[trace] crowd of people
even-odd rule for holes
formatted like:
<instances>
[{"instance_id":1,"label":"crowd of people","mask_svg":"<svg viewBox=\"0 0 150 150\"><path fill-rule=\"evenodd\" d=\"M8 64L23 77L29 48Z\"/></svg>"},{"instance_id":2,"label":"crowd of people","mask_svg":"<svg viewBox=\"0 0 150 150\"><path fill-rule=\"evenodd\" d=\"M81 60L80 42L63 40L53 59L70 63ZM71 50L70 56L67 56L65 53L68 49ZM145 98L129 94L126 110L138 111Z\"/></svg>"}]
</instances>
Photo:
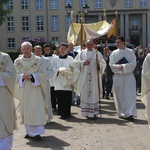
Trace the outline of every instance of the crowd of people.
<instances>
[{"instance_id":1,"label":"crowd of people","mask_svg":"<svg viewBox=\"0 0 150 150\"><path fill-rule=\"evenodd\" d=\"M110 96L113 96L116 109L119 118L128 120L129 121L133 121L137 117L136 100L137 92L141 92L141 99L146 107L146 115L145 113L149 125L150 121L150 88L149 84L150 68L150 61L149 46L145 51L140 45L133 50L125 46L125 38L122 36L118 36L115 41L117 49L112 51L107 47L104 48L104 54L102 55L95 47L94 40L87 40L82 46L81 50L78 52L73 51L73 45L71 42L67 43L61 43L58 51L52 54L50 44L44 44L43 48L37 44L34 48L30 42L23 42L21 45L21 55L14 61L14 65L8 54L0 52L0 92L2 97L0 103L0 149L10 150L13 142L13 131L16 127L17 115L21 116L21 123L24 124L26 133L24 137L28 139L41 140L41 134L45 134L45 125L50 122L53 117L53 112L57 112L61 119L69 119L71 115L71 106L76 98L80 99L81 111L81 116L85 117L88 119L96 120L97 116L100 112L99 104L100 102L100 98L104 98L109 99Z\"/></svg>"}]
</instances>

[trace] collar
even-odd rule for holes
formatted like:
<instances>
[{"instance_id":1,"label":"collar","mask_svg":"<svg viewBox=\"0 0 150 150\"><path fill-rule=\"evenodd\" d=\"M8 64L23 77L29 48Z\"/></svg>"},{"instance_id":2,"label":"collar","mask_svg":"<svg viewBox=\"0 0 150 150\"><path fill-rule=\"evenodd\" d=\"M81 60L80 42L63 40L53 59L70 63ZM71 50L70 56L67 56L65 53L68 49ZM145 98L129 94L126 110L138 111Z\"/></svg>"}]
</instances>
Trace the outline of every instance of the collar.
<instances>
[{"instance_id":1,"label":"collar","mask_svg":"<svg viewBox=\"0 0 150 150\"><path fill-rule=\"evenodd\" d=\"M73 53L75 51L68 51L69 53Z\"/></svg>"},{"instance_id":2,"label":"collar","mask_svg":"<svg viewBox=\"0 0 150 150\"><path fill-rule=\"evenodd\" d=\"M66 59L68 56L68 54L64 54L66 55L59 55L59 58L62 59Z\"/></svg>"},{"instance_id":3,"label":"collar","mask_svg":"<svg viewBox=\"0 0 150 150\"><path fill-rule=\"evenodd\" d=\"M51 52L50 54L44 54L45 57L51 57L52 56Z\"/></svg>"},{"instance_id":4,"label":"collar","mask_svg":"<svg viewBox=\"0 0 150 150\"><path fill-rule=\"evenodd\" d=\"M126 49L126 47L122 48L118 49L121 51L122 51Z\"/></svg>"}]
</instances>

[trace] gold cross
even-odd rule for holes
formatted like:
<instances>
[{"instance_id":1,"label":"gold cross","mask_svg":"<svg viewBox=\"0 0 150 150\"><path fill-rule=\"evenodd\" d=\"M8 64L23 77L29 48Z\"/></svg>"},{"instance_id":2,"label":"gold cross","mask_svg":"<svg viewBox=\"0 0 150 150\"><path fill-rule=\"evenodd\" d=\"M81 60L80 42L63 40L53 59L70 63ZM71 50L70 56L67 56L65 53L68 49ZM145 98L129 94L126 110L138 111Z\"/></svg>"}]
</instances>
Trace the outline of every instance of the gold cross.
<instances>
[{"instance_id":1,"label":"gold cross","mask_svg":"<svg viewBox=\"0 0 150 150\"><path fill-rule=\"evenodd\" d=\"M25 73L29 70L30 70L27 66L25 69L24 67Z\"/></svg>"}]
</instances>

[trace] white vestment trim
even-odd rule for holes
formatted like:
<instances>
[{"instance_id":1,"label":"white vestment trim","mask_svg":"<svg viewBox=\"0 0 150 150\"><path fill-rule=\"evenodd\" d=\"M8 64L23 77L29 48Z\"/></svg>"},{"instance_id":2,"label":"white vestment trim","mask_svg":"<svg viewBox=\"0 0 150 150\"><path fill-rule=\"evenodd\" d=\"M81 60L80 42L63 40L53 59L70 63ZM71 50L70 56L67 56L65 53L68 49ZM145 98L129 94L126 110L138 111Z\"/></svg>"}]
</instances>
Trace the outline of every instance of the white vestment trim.
<instances>
[{"instance_id":1,"label":"white vestment trim","mask_svg":"<svg viewBox=\"0 0 150 150\"><path fill-rule=\"evenodd\" d=\"M21 74L18 80L18 84L20 87L24 87L23 74Z\"/></svg>"},{"instance_id":2,"label":"white vestment trim","mask_svg":"<svg viewBox=\"0 0 150 150\"><path fill-rule=\"evenodd\" d=\"M39 86L40 85L40 81L37 74L36 73L32 73L33 76L35 80L35 82L32 82L32 85L35 86Z\"/></svg>"},{"instance_id":3,"label":"white vestment trim","mask_svg":"<svg viewBox=\"0 0 150 150\"><path fill-rule=\"evenodd\" d=\"M147 101L146 106L145 113L145 117L148 121L148 125L150 130L150 100L149 102L150 96L150 92L149 90L146 94L146 99L147 99L146 103Z\"/></svg>"},{"instance_id":4,"label":"white vestment trim","mask_svg":"<svg viewBox=\"0 0 150 150\"><path fill-rule=\"evenodd\" d=\"M33 82L32 85L35 86L39 86L40 85L40 81L37 74L34 73L32 74L35 80L34 84ZM21 74L19 79L18 82L18 83L20 87L24 87L24 82L26 81L23 81L23 74Z\"/></svg>"},{"instance_id":5,"label":"white vestment trim","mask_svg":"<svg viewBox=\"0 0 150 150\"><path fill-rule=\"evenodd\" d=\"M4 138L0 138L0 150L10 150L12 148L13 140L13 135L11 135L9 136Z\"/></svg>"},{"instance_id":6,"label":"white vestment trim","mask_svg":"<svg viewBox=\"0 0 150 150\"><path fill-rule=\"evenodd\" d=\"M0 86L6 86L1 76L0 77Z\"/></svg>"},{"instance_id":7,"label":"white vestment trim","mask_svg":"<svg viewBox=\"0 0 150 150\"><path fill-rule=\"evenodd\" d=\"M37 135L45 134L45 129L43 125L36 125L38 126L34 125L25 125L26 132L29 136L33 137Z\"/></svg>"}]
</instances>

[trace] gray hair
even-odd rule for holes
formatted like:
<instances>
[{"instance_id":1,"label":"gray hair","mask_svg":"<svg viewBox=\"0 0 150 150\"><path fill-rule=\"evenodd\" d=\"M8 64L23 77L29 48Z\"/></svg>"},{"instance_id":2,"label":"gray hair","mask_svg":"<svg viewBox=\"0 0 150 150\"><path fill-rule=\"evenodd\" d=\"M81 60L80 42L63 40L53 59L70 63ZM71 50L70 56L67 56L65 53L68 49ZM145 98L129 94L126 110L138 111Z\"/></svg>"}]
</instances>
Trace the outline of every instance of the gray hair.
<instances>
[{"instance_id":1,"label":"gray hair","mask_svg":"<svg viewBox=\"0 0 150 150\"><path fill-rule=\"evenodd\" d=\"M30 42L26 41L21 44L21 48L28 45L29 46L32 48L32 44Z\"/></svg>"},{"instance_id":2,"label":"gray hair","mask_svg":"<svg viewBox=\"0 0 150 150\"><path fill-rule=\"evenodd\" d=\"M90 42L94 44L94 43L93 39L89 39L85 42L86 46L88 42Z\"/></svg>"}]
</instances>

